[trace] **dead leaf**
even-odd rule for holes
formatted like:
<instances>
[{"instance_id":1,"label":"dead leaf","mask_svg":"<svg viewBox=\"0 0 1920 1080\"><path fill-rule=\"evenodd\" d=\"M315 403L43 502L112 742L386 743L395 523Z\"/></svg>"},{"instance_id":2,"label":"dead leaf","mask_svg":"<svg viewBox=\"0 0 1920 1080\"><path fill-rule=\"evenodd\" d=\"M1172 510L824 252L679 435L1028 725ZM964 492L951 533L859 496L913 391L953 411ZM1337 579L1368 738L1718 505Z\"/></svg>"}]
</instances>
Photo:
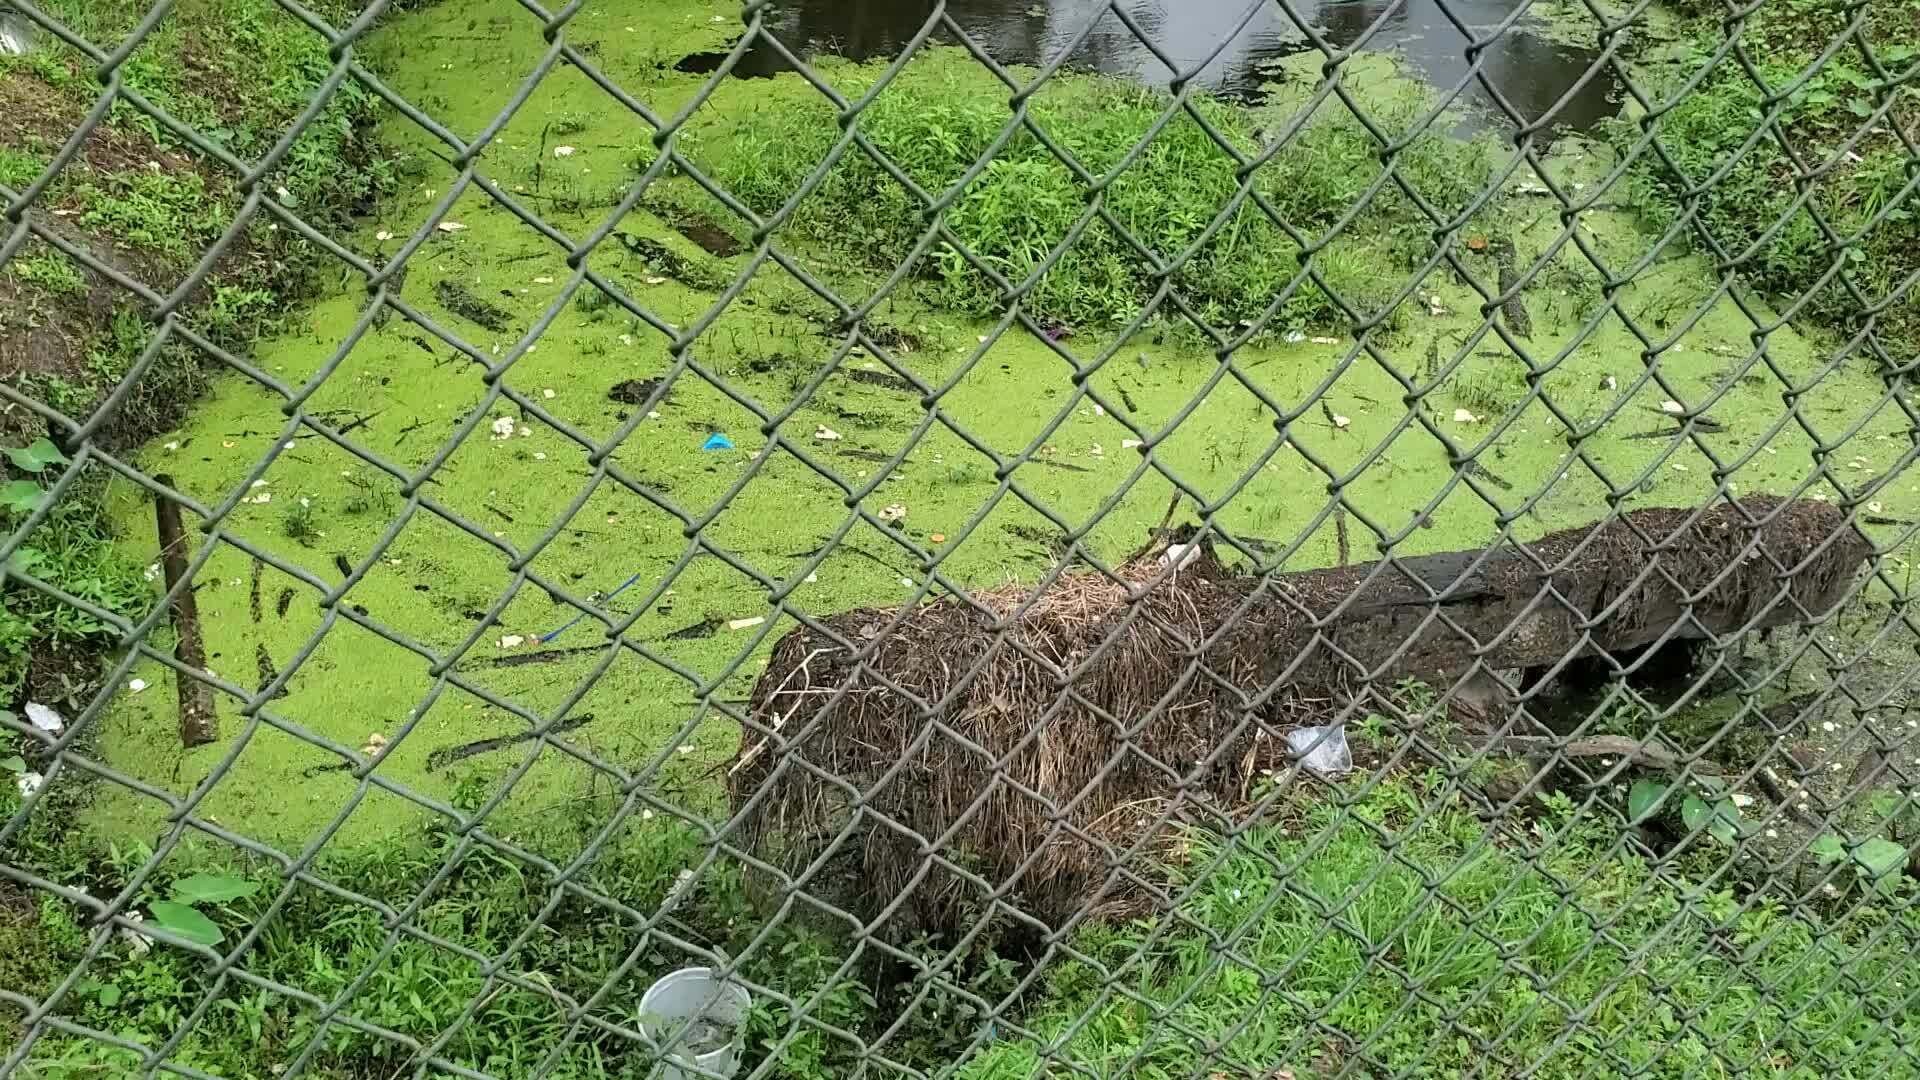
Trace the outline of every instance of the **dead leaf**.
<instances>
[{"instance_id":1,"label":"dead leaf","mask_svg":"<svg viewBox=\"0 0 1920 1080\"><path fill-rule=\"evenodd\" d=\"M1478 423L1480 418L1467 409L1463 408L1457 408L1453 415L1454 421L1460 423Z\"/></svg>"},{"instance_id":2,"label":"dead leaf","mask_svg":"<svg viewBox=\"0 0 1920 1080\"><path fill-rule=\"evenodd\" d=\"M878 517L882 522L891 523L901 520L908 514L905 504L895 503L887 506L879 512Z\"/></svg>"},{"instance_id":3,"label":"dead leaf","mask_svg":"<svg viewBox=\"0 0 1920 1080\"><path fill-rule=\"evenodd\" d=\"M946 536L942 533L934 533L929 536L929 540L934 543L944 543L946 540Z\"/></svg>"},{"instance_id":4,"label":"dead leaf","mask_svg":"<svg viewBox=\"0 0 1920 1080\"><path fill-rule=\"evenodd\" d=\"M751 617L736 619L729 621L728 626L730 630L739 630L759 625L765 622L765 616L755 616Z\"/></svg>"},{"instance_id":5,"label":"dead leaf","mask_svg":"<svg viewBox=\"0 0 1920 1080\"><path fill-rule=\"evenodd\" d=\"M834 441L839 440L843 437L835 431L822 424L817 426L814 438L821 441Z\"/></svg>"},{"instance_id":6,"label":"dead leaf","mask_svg":"<svg viewBox=\"0 0 1920 1080\"><path fill-rule=\"evenodd\" d=\"M1469 250L1476 252L1484 252L1488 246L1488 240L1483 236L1472 236L1467 239L1466 244Z\"/></svg>"},{"instance_id":7,"label":"dead leaf","mask_svg":"<svg viewBox=\"0 0 1920 1080\"><path fill-rule=\"evenodd\" d=\"M461 223L452 221L444 221L437 224L436 230L447 233L454 233L463 231L468 227Z\"/></svg>"},{"instance_id":8,"label":"dead leaf","mask_svg":"<svg viewBox=\"0 0 1920 1080\"><path fill-rule=\"evenodd\" d=\"M1670 415L1682 415L1686 412L1685 407L1676 401L1670 400L1662 402L1661 409L1662 412Z\"/></svg>"}]
</instances>

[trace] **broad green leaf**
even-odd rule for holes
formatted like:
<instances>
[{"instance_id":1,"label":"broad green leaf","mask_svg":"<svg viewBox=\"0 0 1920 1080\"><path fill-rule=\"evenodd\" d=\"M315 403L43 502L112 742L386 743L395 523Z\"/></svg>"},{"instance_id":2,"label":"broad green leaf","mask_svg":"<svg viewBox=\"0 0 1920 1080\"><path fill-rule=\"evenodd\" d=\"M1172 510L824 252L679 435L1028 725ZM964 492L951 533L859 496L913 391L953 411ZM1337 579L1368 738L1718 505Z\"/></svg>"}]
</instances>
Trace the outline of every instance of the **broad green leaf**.
<instances>
[{"instance_id":1,"label":"broad green leaf","mask_svg":"<svg viewBox=\"0 0 1920 1080\"><path fill-rule=\"evenodd\" d=\"M1627 806L1629 823L1635 825L1642 824L1653 812L1670 789L1670 785L1664 782L1642 778L1633 784L1628 795Z\"/></svg>"},{"instance_id":2,"label":"broad green leaf","mask_svg":"<svg viewBox=\"0 0 1920 1080\"><path fill-rule=\"evenodd\" d=\"M210 946L220 943L223 939L223 934L217 925L195 908L185 904L167 901L155 901L150 906L153 924L158 927L194 943Z\"/></svg>"},{"instance_id":3,"label":"broad green leaf","mask_svg":"<svg viewBox=\"0 0 1920 1080\"><path fill-rule=\"evenodd\" d=\"M1713 815L1709 828L1710 833L1723 844L1731 845L1738 840L1740 833L1740 817L1738 809L1730 800L1723 800L1713 805Z\"/></svg>"},{"instance_id":4,"label":"broad green leaf","mask_svg":"<svg viewBox=\"0 0 1920 1080\"><path fill-rule=\"evenodd\" d=\"M1808 850L1821 863L1830 863L1845 857L1846 853L1845 847L1838 837L1830 833L1824 833L1810 844Z\"/></svg>"},{"instance_id":5,"label":"broad green leaf","mask_svg":"<svg viewBox=\"0 0 1920 1080\"><path fill-rule=\"evenodd\" d=\"M10 755L0 759L0 770L22 775L26 770L26 761L19 755Z\"/></svg>"},{"instance_id":6,"label":"broad green leaf","mask_svg":"<svg viewBox=\"0 0 1920 1080\"><path fill-rule=\"evenodd\" d=\"M119 1003L122 997L122 991L116 984L104 983L97 988L97 999L102 1005L111 1007Z\"/></svg>"},{"instance_id":7,"label":"broad green leaf","mask_svg":"<svg viewBox=\"0 0 1920 1080\"><path fill-rule=\"evenodd\" d=\"M1684 825L1690 831L1696 831L1705 827L1712 814L1712 807L1697 796L1688 795L1683 801L1681 807L1681 817Z\"/></svg>"},{"instance_id":8,"label":"broad green leaf","mask_svg":"<svg viewBox=\"0 0 1920 1080\"><path fill-rule=\"evenodd\" d=\"M203 874L196 874L175 882L173 886L173 898L182 904L205 903L222 903L255 894L260 889L258 884L241 878Z\"/></svg>"},{"instance_id":9,"label":"broad green leaf","mask_svg":"<svg viewBox=\"0 0 1920 1080\"><path fill-rule=\"evenodd\" d=\"M43 471L50 465L67 463L68 460L51 441L43 437L23 448L9 449L6 452L11 462L18 468L25 472L37 474Z\"/></svg>"},{"instance_id":10,"label":"broad green leaf","mask_svg":"<svg viewBox=\"0 0 1920 1080\"><path fill-rule=\"evenodd\" d=\"M1906 849L1901 845L1890 840L1875 837L1862 842L1854 852L1855 861L1872 877L1877 879L1893 873L1904 865L1907 859Z\"/></svg>"},{"instance_id":11,"label":"broad green leaf","mask_svg":"<svg viewBox=\"0 0 1920 1080\"><path fill-rule=\"evenodd\" d=\"M25 480L15 480L0 486L0 509L7 509L28 514L38 508L45 495L37 483Z\"/></svg>"}]
</instances>

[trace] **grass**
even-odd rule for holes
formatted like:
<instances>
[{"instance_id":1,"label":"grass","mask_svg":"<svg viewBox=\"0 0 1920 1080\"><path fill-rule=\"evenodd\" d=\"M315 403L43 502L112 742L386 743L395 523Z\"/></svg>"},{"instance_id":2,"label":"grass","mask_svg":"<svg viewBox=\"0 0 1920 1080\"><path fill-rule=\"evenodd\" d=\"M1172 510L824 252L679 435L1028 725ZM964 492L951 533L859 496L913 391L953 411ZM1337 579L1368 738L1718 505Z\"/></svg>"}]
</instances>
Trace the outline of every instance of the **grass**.
<instances>
[{"instance_id":1,"label":"grass","mask_svg":"<svg viewBox=\"0 0 1920 1080\"><path fill-rule=\"evenodd\" d=\"M1765 6L1745 22L1742 42L1764 87L1729 57L1662 115L1658 129L1669 164L1650 151L1636 161L1629 192L1632 203L1656 223L1674 221L1690 207L1685 191L1713 177L1693 203L1699 224L1688 235L1699 246L1717 245L1758 288L1781 298L1807 297L1811 318L1850 328L1865 304L1889 302L1877 328L1893 364L1905 364L1920 346L1920 300L1907 281L1920 267L1920 207L1910 186L1916 160L1910 147L1920 116L1920 90L1907 81L1882 81L1859 51L1848 47L1815 67L1820 50L1847 31L1840 11L1822 3L1791 2ZM1903 0L1876 6L1863 20L1862 37L1886 72L1907 72L1920 57L1920 5ZM1675 51L1670 65L1648 72L1652 100L1664 102L1708 63L1721 34L1702 28L1690 45ZM1641 137L1640 123L1621 121L1613 141L1626 148ZM1767 96L1792 86L1796 88L1775 110L1765 108ZM1797 177L1817 169L1803 204ZM1764 119L1774 127L1748 146ZM1836 264L1843 270L1835 280L1823 280Z\"/></svg>"},{"instance_id":2,"label":"grass","mask_svg":"<svg viewBox=\"0 0 1920 1080\"><path fill-rule=\"evenodd\" d=\"M1282 129L1299 101L1281 99L1257 112L1201 96L1170 118L1165 96L1101 77L1057 76L1032 98L1025 127L1010 119L1005 90L963 52L942 49L911 63L862 114L859 127L877 151L921 189L917 195L857 147L844 154L794 210L782 235L813 253L816 267L857 266L877 276L888 272L929 226L926 200L947 195L1011 128L1011 136L939 217L958 244L937 242L918 271L942 306L976 316L998 315L1009 284L1028 288L1024 306L1040 322L1084 327L1126 323L1155 294L1159 281L1141 245L1162 265L1181 260L1169 281L1206 321L1225 329L1278 308L1278 329L1346 321L1341 305L1314 281L1285 296L1301 269L1301 248L1274 217L1308 239L1320 237L1363 197L1381 171L1381 143L1334 100L1241 190L1238 168L1264 149L1261 131ZM839 133L824 98L796 80L787 80L726 120L697 127L691 153L725 187L761 216L779 213L832 153ZM1396 157L1398 171L1443 215L1457 211L1487 186L1493 165L1489 147L1427 131ZM1380 283L1352 254L1401 229L1433 226L1390 184L1337 251L1321 260L1328 287L1366 313L1383 307L1390 294ZM1411 83L1369 98L1369 113L1391 138L1408 131L1428 101ZM850 99L865 94L879 69L825 61L822 74ZM1109 177L1092 203L1083 175Z\"/></svg>"},{"instance_id":3,"label":"grass","mask_svg":"<svg viewBox=\"0 0 1920 1080\"><path fill-rule=\"evenodd\" d=\"M1052 1048L1057 1070L1077 1065L1097 1076L1187 1076L1196 1068L1250 1076L1282 1065L1305 1077L1353 1067L1368 1075L1466 1076L1531 1070L1541 1076L1873 1075L1912 1066L1905 1049L1914 1032L1898 942L1916 929L1909 916L1878 908L1795 916L1771 901L1745 902L1619 850L1617 825L1560 803L1523 839L1498 839L1436 780L1382 785L1347 808L1322 805L1292 824L1254 829L1231 845L1203 839L1191 851L1185 919L1083 934L1088 959L1062 964L1050 979L1045 1004L1027 1017L1035 1039L992 1049L962 1073L972 1079L1037 1075L1040 1045ZM1101 991L1109 972L1117 972L1125 996Z\"/></svg>"},{"instance_id":4,"label":"grass","mask_svg":"<svg viewBox=\"0 0 1920 1080\"><path fill-rule=\"evenodd\" d=\"M242 202L233 174L123 101L112 109L100 131L50 184L38 204L68 235L115 267L165 294L231 224ZM267 152L298 115L329 68L325 42L268 0L202 0L177 7L121 69L125 85L246 161ZM12 388L82 420L99 408L147 347L154 331L139 301L49 245L36 243L0 270L0 367ZM257 336L276 330L288 302L313 290L320 249L258 217L216 268L207 288L180 311L185 322L220 347L243 352ZM388 167L363 140L374 98L350 79L292 148L266 185L323 232L344 228L353 210L392 183ZM0 184L16 190L36 181L96 93L90 62L43 33L43 48L28 56L0 58L0 90L12 114L0 129ZM30 688L42 697L66 690L61 678L84 680L76 645L106 641L104 625L9 581L0 597L0 696L12 698ZM49 585L128 617L145 608L147 588L107 588L102 581L127 578L128 566L107 574L117 527L100 515L101 474L75 485L55 522L33 538L39 574ZM110 450L139 444L181 416L214 375L207 358L175 339L113 412L100 437ZM149 5L54 0L42 10L94 42L112 43L132 29ZM47 431L43 419L11 404L0 410L0 445L20 445ZM317 9L335 19L358 10L350 4L322 3Z\"/></svg>"},{"instance_id":5,"label":"grass","mask_svg":"<svg viewBox=\"0 0 1920 1080\"><path fill-rule=\"evenodd\" d=\"M1667 387L1640 380L1644 343L1610 317L1574 349L1601 279L1561 253L1534 305L1536 380L1565 410L1604 427L1570 459L1565 428L1527 395L1527 365L1473 334L1483 296L1442 274L1366 341L1398 372L1428 371L1423 409L1512 488L1497 510L1457 482L1442 444L1405 419L1405 385L1353 345L1347 318L1312 288L1281 301L1300 248L1245 207L1174 278L1207 318L1225 325L1281 304L1274 330L1310 326L1333 342L1262 337L1223 375L1201 339L1166 322L1146 327L1080 380L1043 341L992 332L997 285L941 248L866 324L867 346L839 358L835 311L769 264L723 313L710 309L752 257L702 251L688 222L744 239L748 227L684 176L667 176L588 263L661 324L707 326L682 365L650 322L573 278L563 250L472 189L432 231L427 216L453 181L420 130L391 117L378 134L392 160L331 168L325 142L295 155L289 197L324 209L391 192L337 237L375 259L424 232L402 295L503 369L495 380L401 317L368 333L300 408L368 452L359 456L287 423L285 396L237 375L215 380L190 417L149 424L132 459L209 506L240 497L199 580L211 670L243 694L299 665L259 725L223 696L220 745L183 753L173 733L172 675L146 662L77 748L155 790L186 799L228 753L235 761L192 814L292 853L315 846L324 879L393 907L409 904L451 857L417 925L469 954L403 934L390 949L380 911L298 884L243 960L247 970L327 1000L355 983L353 1017L429 1042L466 1070L530 1075L573 1029L547 987L580 1001L614 978L594 1018L627 1024L648 981L691 957L623 912L555 891L548 867L468 843L401 791L469 811L498 796L488 829L562 867L585 850L610 786L652 799L587 869L596 891L644 913L707 854L701 828L724 814L714 780L738 744L733 708L790 618L769 608L772 588L809 613L910 603L943 587L1037 577L1070 525L1106 560L1131 551L1175 490L1141 455L1224 506L1215 520L1239 535L1304 542L1289 566L1331 564L1338 541L1321 518L1331 477L1410 553L1471 547L1543 485L1522 534L1590 521L1609 496L1677 505L1709 494L1715 465L1695 444L1629 439L1669 393L1712 405L1725 430L1701 435L1742 492L1791 490L1820 462L1846 462L1836 500L1867 489L1891 517L1913 516L1920 498L1892 475L1907 428L1867 364L1826 371L1819 334L1776 330L1763 366L1746 358L1753 323L1732 299L1716 298L1661 363ZM848 1032L929 1071L965 1061L969 1078L1028 1077L1047 1048L1057 1075L1191 1075L1195 1067L1471 1075L1489 1060L1539 1073L1881 1075L1907 1065L1901 945L1913 934L1907 903L1772 906L1728 891L1718 849L1656 866L1624 844L1618 807L1545 807L1530 837L1494 837L1447 782L1403 774L1294 809L1231 842L1198 834L1178 873L1191 894L1179 913L1148 925L1082 928L1042 983L1019 990L1032 943L988 935L934 980L785 923L769 931L722 858L675 910L681 938L740 956L761 988L749 1046L789 1077L836 1077L872 1067ZM630 183L654 132L579 73L558 67L489 146L485 173L571 237L588 235ZM545 47L531 17L443 3L375 35L363 54L393 87L465 137L488 127L514 87L448 72L506 69ZM814 92L787 78L723 84L690 121L681 146L757 212L776 210L837 129ZM160 800L67 771L54 779L7 864L104 897L125 887L168 822ZM277 380L299 387L321 372L361 315L364 282L303 275L223 279L193 311ZM923 187L949 184L1007 118L1004 90L951 50L912 64L860 124ZM905 190L862 157L849 157L779 231L778 243L847 294L874 287L924 226ZM1033 137L1020 135L948 212L947 227L1005 277L1032 273L1089 202ZM33 537L67 588L125 615L152 603L151 498L131 483L88 477L99 497L64 505ZM1101 204L1162 255L1192 245L1236 187L1232 164L1192 116L1177 116ZM635 13L582 9L566 33L661 115L673 115L701 85L671 61L726 41L731 7L664 0ZM168 1040L210 986L202 957L114 940L61 1015L154 1046ZM1155 285L1142 260L1098 223L1035 285L1027 306L1090 357ZM218 1075L269 1077L319 1034L313 1006L232 980L168 1060ZM232 192L103 172L56 194L165 265L219 227ZM1325 230L1379 168L1371 138L1331 113L1257 175L1256 190L1303 231ZM1111 168L1165 106L1150 93L1075 76L1034 98L1032 117L1093 170ZM1411 273L1429 229L1394 189L1314 262L1336 293L1375 306ZM0 986L44 995L86 948L78 908L0 885ZM299 106L314 51L278 39L273 9L232 1L180 10L221 15L234 80L259 88L260 117ZM67 715L86 699L104 628L17 588L0 618L0 678L28 679L22 647L76 657ZM141 313L117 304L93 328L83 362L33 390L77 415L139 354ZM172 31L135 56L142 89L256 149L275 131L195 89ZM134 894L143 906L206 866L247 875L263 889L210 912L233 943L285 884L210 840L195 840ZM1499 161L1488 147L1421 138L1401 156L1410 184L1442 208L1457 207ZM1671 325L1717 283L1709 259L1689 254L1650 267L1615 299L1643 325ZM308 1075L386 1075L415 1067L396 1044L335 1024ZM97 1041L55 1033L36 1041L31 1068L48 1077L107 1075L138 1064ZM649 1062L620 1038L589 1026L562 1053L553 1076L646 1076ZM547 590L601 596L637 572L640 583L602 606L633 624L617 650L593 621L536 645L578 612ZM1254 114L1201 100L1197 114L1244 152L1299 99L1284 96ZM1511 199L1472 226L1510 232L1525 261L1543 253L1558 223ZM1593 247L1618 261L1650 243L1636 212L1587 213ZM1415 100L1389 72L1355 62L1361 92L1397 125ZM1599 155L1568 139L1547 167L1590 183ZM1032 461L1002 491L993 462L953 429ZM650 417L610 388L673 376ZM946 390L934 425L891 367ZM379 744L383 784L366 789L342 762ZM875 68L826 62L843 92L872 84ZM986 1004L1012 998L994 1042L976 1048ZM42 148L0 153L0 178L26 176ZM1770 431L1789 392L1814 430ZM687 521L757 575L688 544ZM605 459L633 488L599 469L588 451L633 427ZM564 723L552 743L513 742L533 725ZM294 279L322 290L309 307L284 304ZM358 580L335 607L326 601L345 564ZM488 986L476 954L521 980ZM904 508L890 529L850 514ZM515 353L523 334L551 314L538 346ZM373 146L350 112L343 138ZM913 947L923 965L953 942Z\"/></svg>"},{"instance_id":6,"label":"grass","mask_svg":"<svg viewBox=\"0 0 1920 1080\"><path fill-rule=\"evenodd\" d=\"M243 960L249 973L327 1000L364 974L347 1016L424 1043L451 1033L441 1053L456 1066L507 1076L528 1072L568 1031L559 999L585 1000L606 985L590 1015L627 1026L650 979L694 960L671 941L689 937L741 960L757 992L746 1057L779 1056L778 1076L849 1076L861 1047L929 1071L959 1064L982 1032L986 1008L1002 1010L996 1038L975 1049L957 1074L976 1080L1052 1075L1185 1077L1198 1067L1230 1075L1329 1075L1340 1068L1445 1077L1533 1067L1539 1076L1884 1075L1911 1061L1905 938L1917 930L1910 907L1837 901L1797 911L1710 885L1710 860L1652 862L1624 847L1610 812L1551 800L1528 835L1493 835L1444 777L1408 775L1300 802L1229 843L1198 834L1174 872L1185 899L1176 918L1082 930L1040 984L1016 993L1025 964L1018 943L985 939L953 959L923 942L901 964L850 963L844 945L786 923L767 931L724 864L705 871L677 908L672 937L648 934L631 917L577 896L549 909L549 885L531 865L434 828L403 843L323 856L317 876L381 904L405 905L450 861L412 923L425 935L389 940L379 913L300 884L267 916L282 882L261 869L227 868L262 886L253 896L205 907L231 943L256 923L264 929ZM142 954L118 936L62 1010L70 1019L152 1045L165 1040L212 986L201 960L163 943ZM268 1076L287 1066L319 1035L314 1010L282 994L230 980L170 1060L224 1077ZM632 819L581 880L582 887L635 911L653 911L704 851L698 833L662 819ZM10 988L43 994L86 947L74 910L50 898L0 931L37 947L0 951ZM35 1043L29 1074L57 1080L133 1066L134 1058L90 1039L51 1032ZM334 1025L319 1045L313 1075L338 1078L403 1065L406 1052L381 1037ZM648 1057L623 1037L587 1027L558 1059L558 1076L646 1076ZM588 814L568 813L513 833L513 843L550 855L577 848L591 832ZM71 866L61 881L109 896L147 856L135 846L100 864ZM144 908L202 862L171 860L134 895ZM490 984L469 955L501 957L519 985Z\"/></svg>"}]
</instances>

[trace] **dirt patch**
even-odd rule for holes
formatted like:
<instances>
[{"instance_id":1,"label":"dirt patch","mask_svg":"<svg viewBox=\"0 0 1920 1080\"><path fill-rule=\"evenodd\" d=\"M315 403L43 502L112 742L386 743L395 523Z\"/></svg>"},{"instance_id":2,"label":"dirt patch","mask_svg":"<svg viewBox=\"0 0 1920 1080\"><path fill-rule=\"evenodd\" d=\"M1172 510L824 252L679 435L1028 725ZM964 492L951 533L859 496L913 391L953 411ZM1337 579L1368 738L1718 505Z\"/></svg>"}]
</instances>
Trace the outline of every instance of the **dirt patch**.
<instances>
[{"instance_id":1,"label":"dirt patch","mask_svg":"<svg viewBox=\"0 0 1920 1080\"><path fill-rule=\"evenodd\" d=\"M674 279L692 288L706 290L718 289L726 283L726 277L709 266L685 257L653 238L621 231L614 234L615 238L632 254L640 259L651 269Z\"/></svg>"},{"instance_id":2,"label":"dirt patch","mask_svg":"<svg viewBox=\"0 0 1920 1080\"><path fill-rule=\"evenodd\" d=\"M615 384L608 389L607 396L609 400L626 404L639 405L648 401L659 388L661 381L653 379L629 379ZM663 401L670 399L669 394Z\"/></svg>"},{"instance_id":3,"label":"dirt patch","mask_svg":"<svg viewBox=\"0 0 1920 1080\"><path fill-rule=\"evenodd\" d=\"M741 242L710 219L696 212L675 207L660 206L649 208L658 216L688 240L709 254L718 258L731 258L746 250Z\"/></svg>"},{"instance_id":4,"label":"dirt patch","mask_svg":"<svg viewBox=\"0 0 1920 1080\"><path fill-rule=\"evenodd\" d=\"M460 282L449 279L442 279L433 285L433 294L443 307L496 334L510 329L511 312L481 298Z\"/></svg>"}]
</instances>

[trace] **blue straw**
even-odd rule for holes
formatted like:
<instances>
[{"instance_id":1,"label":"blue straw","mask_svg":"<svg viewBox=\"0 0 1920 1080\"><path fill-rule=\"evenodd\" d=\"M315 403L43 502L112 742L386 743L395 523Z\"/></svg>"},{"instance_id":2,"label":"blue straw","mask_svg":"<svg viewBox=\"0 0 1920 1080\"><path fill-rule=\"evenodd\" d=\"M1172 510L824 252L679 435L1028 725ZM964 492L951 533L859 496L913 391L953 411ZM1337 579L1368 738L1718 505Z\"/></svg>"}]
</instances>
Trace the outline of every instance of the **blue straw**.
<instances>
[{"instance_id":1,"label":"blue straw","mask_svg":"<svg viewBox=\"0 0 1920 1080\"><path fill-rule=\"evenodd\" d=\"M588 617L588 613L583 613L556 629L535 639L542 643L548 643L560 635ZM644 571L637 572L624 583L601 598L602 603L611 600L639 580Z\"/></svg>"}]
</instances>

